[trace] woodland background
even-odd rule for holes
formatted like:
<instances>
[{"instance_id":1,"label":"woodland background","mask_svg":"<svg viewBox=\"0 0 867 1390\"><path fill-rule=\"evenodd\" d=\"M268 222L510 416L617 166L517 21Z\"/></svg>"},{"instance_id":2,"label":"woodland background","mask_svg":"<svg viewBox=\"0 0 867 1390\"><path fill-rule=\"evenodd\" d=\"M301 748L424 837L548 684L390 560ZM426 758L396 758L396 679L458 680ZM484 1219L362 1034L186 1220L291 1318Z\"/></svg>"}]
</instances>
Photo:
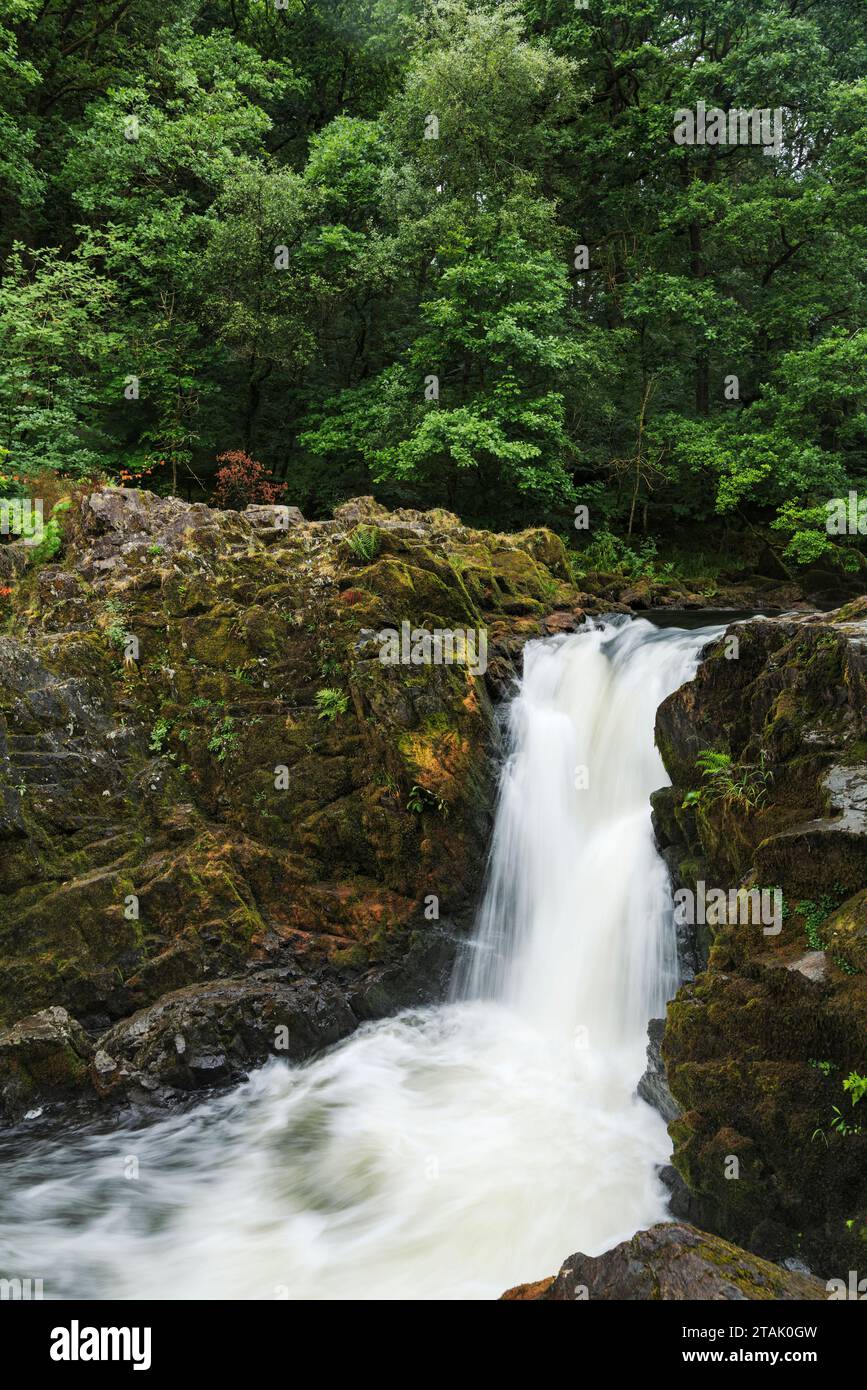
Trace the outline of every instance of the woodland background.
<instances>
[{"instance_id":1,"label":"woodland background","mask_svg":"<svg viewBox=\"0 0 867 1390\"><path fill-rule=\"evenodd\" d=\"M307 516L323 516L343 497L372 492L388 505L447 506L472 523L503 527L543 522L613 558L729 566L749 536L760 534L794 567L834 552L845 567L859 566L862 538L826 535L824 502L867 485L867 333L864 326L867 175L867 9L862 0L588 0L524 0L494 5L455 0L185 0L3 0L0 23L0 268L0 490L30 496L34 478L106 479L207 497L221 452L241 450L259 460ZM784 108L784 146L779 158L754 147L676 146L672 135L677 107ZM576 502L590 507L591 531L578 536L571 525ZM428 375L439 377L439 401L424 398ZM739 400L725 399L724 379L738 376ZM589 248L589 270L575 268L575 246ZM439 120L439 139L424 138L429 115Z\"/></svg>"}]
</instances>

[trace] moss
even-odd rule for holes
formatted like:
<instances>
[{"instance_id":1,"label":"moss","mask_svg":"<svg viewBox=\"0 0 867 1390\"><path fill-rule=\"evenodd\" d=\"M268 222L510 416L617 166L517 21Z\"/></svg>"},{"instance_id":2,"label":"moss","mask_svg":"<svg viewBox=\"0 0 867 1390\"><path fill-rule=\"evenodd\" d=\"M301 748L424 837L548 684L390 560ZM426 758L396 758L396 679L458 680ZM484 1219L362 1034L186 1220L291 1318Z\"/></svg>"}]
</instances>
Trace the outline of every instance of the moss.
<instances>
[{"instance_id":1,"label":"moss","mask_svg":"<svg viewBox=\"0 0 867 1390\"><path fill-rule=\"evenodd\" d=\"M185 504L148 497L144 506L160 557L125 546L124 533L73 527L62 567L29 580L14 617L45 672L56 672L65 694L30 700L23 666L1 698L18 736L47 741L53 755L51 803L25 796L21 835L8 842L0 870L5 922L0 930L0 1018L58 1001L87 1015L119 1015L203 977L242 972L269 951L290 945L294 961L365 976L365 990L384 963L397 976L430 949L431 930L416 930L423 895L435 891L453 921L469 919L482 872L493 792L489 754L495 726L484 683L460 668L383 668L359 642L359 630L410 621L414 626L485 627L496 634L505 671L553 599L574 604L560 541L542 528L509 538L468 530L446 512L391 515L381 507L338 522L305 526L263 544L243 516L194 513L182 537L177 520ZM361 519L377 526L380 551L367 566L344 554L346 527ZM351 695L347 713L327 729L312 708L316 690L332 685ZM142 660L128 667L107 633L113 624L139 636ZM411 785L423 785L449 809L413 815L405 805ZM229 759L219 764L207 745L226 720L238 743ZM171 726L160 752L147 746L158 719ZM122 900L133 892L140 900L140 919L126 920ZM287 790L273 787L275 766L289 769ZM114 561L110 569L95 568L96 547Z\"/></svg>"},{"instance_id":2,"label":"moss","mask_svg":"<svg viewBox=\"0 0 867 1390\"><path fill-rule=\"evenodd\" d=\"M822 938L828 951L837 955L853 970L862 973L867 973L867 888L849 898L821 924Z\"/></svg>"}]
</instances>

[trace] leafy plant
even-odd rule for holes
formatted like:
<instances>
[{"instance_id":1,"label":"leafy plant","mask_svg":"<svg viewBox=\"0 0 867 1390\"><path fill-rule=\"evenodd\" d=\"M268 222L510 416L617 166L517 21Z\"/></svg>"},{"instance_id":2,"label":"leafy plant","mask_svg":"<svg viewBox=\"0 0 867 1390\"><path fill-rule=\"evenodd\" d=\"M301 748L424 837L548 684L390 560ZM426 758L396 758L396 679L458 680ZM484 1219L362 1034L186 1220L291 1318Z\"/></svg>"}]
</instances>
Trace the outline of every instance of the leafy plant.
<instances>
[{"instance_id":1,"label":"leafy plant","mask_svg":"<svg viewBox=\"0 0 867 1390\"><path fill-rule=\"evenodd\" d=\"M379 529L373 525L358 525L349 537L347 542L353 554L359 559L367 563L373 559L379 551L381 543L381 535Z\"/></svg>"},{"instance_id":2,"label":"leafy plant","mask_svg":"<svg viewBox=\"0 0 867 1390\"><path fill-rule=\"evenodd\" d=\"M63 498L55 504L48 519L44 524L42 539L32 550L32 562L37 565L50 562L61 550L63 542L63 535L61 517L71 507L71 499Z\"/></svg>"},{"instance_id":3,"label":"leafy plant","mask_svg":"<svg viewBox=\"0 0 867 1390\"><path fill-rule=\"evenodd\" d=\"M664 576L670 574L675 566L670 562L663 564L657 560L657 543L653 537L646 537L640 541L637 547L619 537L606 528L596 534L593 539L580 553L577 564L579 573L597 571L636 578Z\"/></svg>"},{"instance_id":4,"label":"leafy plant","mask_svg":"<svg viewBox=\"0 0 867 1390\"><path fill-rule=\"evenodd\" d=\"M861 1101L867 1093L867 1077L853 1071L842 1081L843 1089L850 1093L853 1107Z\"/></svg>"},{"instance_id":5,"label":"leafy plant","mask_svg":"<svg viewBox=\"0 0 867 1390\"><path fill-rule=\"evenodd\" d=\"M149 750L158 754L162 753L165 743L171 729L171 722L162 717L157 719L151 731L149 745Z\"/></svg>"},{"instance_id":6,"label":"leafy plant","mask_svg":"<svg viewBox=\"0 0 867 1390\"><path fill-rule=\"evenodd\" d=\"M315 696L315 704L317 708L319 718L331 722L340 715L344 714L348 708L348 698L346 694L334 688L327 687L319 690Z\"/></svg>"},{"instance_id":7,"label":"leafy plant","mask_svg":"<svg viewBox=\"0 0 867 1390\"><path fill-rule=\"evenodd\" d=\"M448 810L446 802L428 789L419 785L413 785L407 797L407 808L414 813L419 814L427 810L435 810L443 816L447 816Z\"/></svg>"},{"instance_id":8,"label":"leafy plant","mask_svg":"<svg viewBox=\"0 0 867 1390\"><path fill-rule=\"evenodd\" d=\"M826 1078L830 1076L831 1072L834 1068L835 1064L828 1060L824 1060L810 1059L809 1064L819 1070Z\"/></svg>"},{"instance_id":9,"label":"leafy plant","mask_svg":"<svg viewBox=\"0 0 867 1390\"><path fill-rule=\"evenodd\" d=\"M837 900L833 895L824 894L818 902L810 900L801 900L796 905L797 912L803 917L805 934L809 945L813 950L825 951L825 944L819 930L822 924L837 905Z\"/></svg>"},{"instance_id":10,"label":"leafy plant","mask_svg":"<svg viewBox=\"0 0 867 1390\"><path fill-rule=\"evenodd\" d=\"M227 715L214 727L207 745L208 751L215 755L217 761L223 763L236 749L238 745L238 737L235 731L233 717Z\"/></svg>"},{"instance_id":11,"label":"leafy plant","mask_svg":"<svg viewBox=\"0 0 867 1390\"><path fill-rule=\"evenodd\" d=\"M850 1094L853 1109L867 1094L867 1077L852 1071L842 1082L843 1089ZM832 1130L844 1137L860 1133L862 1129L862 1124L850 1124L839 1107L835 1105L831 1108L833 1117L829 1124ZM812 1140L821 1136L827 1146L828 1141L825 1131L820 1127L813 1131Z\"/></svg>"},{"instance_id":12,"label":"leafy plant","mask_svg":"<svg viewBox=\"0 0 867 1390\"><path fill-rule=\"evenodd\" d=\"M702 803L713 804L720 802L729 805L737 805L749 810L755 810L763 804L774 773L765 766L765 756L763 751L758 765L736 765L728 754L717 750L707 749L699 752L696 758L696 765L707 782L705 786L687 792L681 804L686 807Z\"/></svg>"}]
</instances>

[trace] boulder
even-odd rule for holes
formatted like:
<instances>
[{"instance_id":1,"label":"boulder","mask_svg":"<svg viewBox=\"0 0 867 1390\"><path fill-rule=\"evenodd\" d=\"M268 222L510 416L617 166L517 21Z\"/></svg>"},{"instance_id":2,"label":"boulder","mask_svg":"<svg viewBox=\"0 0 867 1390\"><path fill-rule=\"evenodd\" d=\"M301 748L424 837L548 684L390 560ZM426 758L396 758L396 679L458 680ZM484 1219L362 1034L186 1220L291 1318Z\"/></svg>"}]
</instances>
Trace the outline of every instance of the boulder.
<instances>
[{"instance_id":1,"label":"boulder","mask_svg":"<svg viewBox=\"0 0 867 1390\"><path fill-rule=\"evenodd\" d=\"M93 1048L82 1028L63 1007L51 1007L23 1019L13 1026L0 1032L0 1123L18 1121L31 1109L44 1103L68 1099L79 1092L85 1082Z\"/></svg>"},{"instance_id":2,"label":"boulder","mask_svg":"<svg viewBox=\"0 0 867 1390\"><path fill-rule=\"evenodd\" d=\"M173 1093L233 1082L271 1055L298 1062L314 1051L333 1044L352 1031L358 1022L338 986L296 977L285 971L258 972L250 977L215 981L168 993L155 1004L121 1021L101 1037L90 1077L96 1090L103 1098L121 1092L131 1099L141 1099L141 1091L166 1098Z\"/></svg>"},{"instance_id":3,"label":"boulder","mask_svg":"<svg viewBox=\"0 0 867 1390\"><path fill-rule=\"evenodd\" d=\"M567 1259L556 1276L509 1290L501 1298L507 1301L622 1301L749 1300L764 1301L823 1300L829 1297L824 1283L812 1276L778 1266L686 1223L662 1223L645 1230L596 1258L579 1253Z\"/></svg>"}]
</instances>

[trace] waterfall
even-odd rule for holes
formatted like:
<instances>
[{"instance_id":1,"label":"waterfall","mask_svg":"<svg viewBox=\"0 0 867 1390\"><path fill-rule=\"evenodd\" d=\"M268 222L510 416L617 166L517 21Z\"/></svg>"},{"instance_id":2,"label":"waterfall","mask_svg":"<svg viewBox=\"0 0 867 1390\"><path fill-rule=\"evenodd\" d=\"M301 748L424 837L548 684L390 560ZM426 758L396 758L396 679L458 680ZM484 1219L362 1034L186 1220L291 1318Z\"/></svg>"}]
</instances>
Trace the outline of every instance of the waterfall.
<instances>
[{"instance_id":1,"label":"waterfall","mask_svg":"<svg viewBox=\"0 0 867 1390\"><path fill-rule=\"evenodd\" d=\"M513 1283L545 1277L576 1249L595 1255L667 1214L656 1170L671 1150L664 1123L634 1092L643 1067L646 1020L660 1013L676 984L673 924L665 871L653 845L648 796L668 779L652 740L655 711L664 697L691 676L710 631L658 630L645 620L621 620L526 647L523 679L508 712L508 738L485 893L473 939L462 955L450 1002L368 1025L304 1066L273 1060L233 1090L146 1126L65 1135L4 1157L0 1197L0 1273L42 1275L46 1297L237 1298L493 1298Z\"/></svg>"},{"instance_id":2,"label":"waterfall","mask_svg":"<svg viewBox=\"0 0 867 1390\"><path fill-rule=\"evenodd\" d=\"M510 706L510 756L502 774L488 885L469 959L458 975L457 994L506 1001L540 1028L566 1037L581 1028L580 1038L615 1044L644 1034L648 1018L659 1012L674 990L676 967L667 878L651 836L649 794L668 780L652 739L657 705L691 672L700 638L661 632L642 621L600 626L588 634L529 644L521 690Z\"/></svg>"}]
</instances>

